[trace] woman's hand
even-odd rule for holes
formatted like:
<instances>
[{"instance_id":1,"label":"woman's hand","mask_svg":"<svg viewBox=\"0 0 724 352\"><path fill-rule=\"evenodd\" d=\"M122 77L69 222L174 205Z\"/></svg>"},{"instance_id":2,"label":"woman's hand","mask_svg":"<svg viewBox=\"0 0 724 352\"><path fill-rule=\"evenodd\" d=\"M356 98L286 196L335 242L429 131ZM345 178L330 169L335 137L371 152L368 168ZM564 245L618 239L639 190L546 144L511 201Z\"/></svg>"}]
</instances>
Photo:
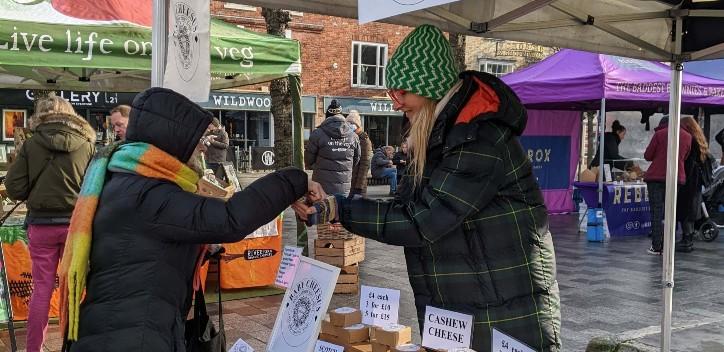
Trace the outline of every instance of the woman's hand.
<instances>
[{"instance_id":1,"label":"woman's hand","mask_svg":"<svg viewBox=\"0 0 724 352\"><path fill-rule=\"evenodd\" d=\"M327 195L320 183L310 180L308 182L308 191L306 195L306 199L310 204L321 200L326 198Z\"/></svg>"},{"instance_id":2,"label":"woman's hand","mask_svg":"<svg viewBox=\"0 0 724 352\"><path fill-rule=\"evenodd\" d=\"M309 215L316 213L316 208L311 205L306 203L306 201L302 199L297 201L291 205L292 208L300 219L304 221L307 221Z\"/></svg>"}]
</instances>

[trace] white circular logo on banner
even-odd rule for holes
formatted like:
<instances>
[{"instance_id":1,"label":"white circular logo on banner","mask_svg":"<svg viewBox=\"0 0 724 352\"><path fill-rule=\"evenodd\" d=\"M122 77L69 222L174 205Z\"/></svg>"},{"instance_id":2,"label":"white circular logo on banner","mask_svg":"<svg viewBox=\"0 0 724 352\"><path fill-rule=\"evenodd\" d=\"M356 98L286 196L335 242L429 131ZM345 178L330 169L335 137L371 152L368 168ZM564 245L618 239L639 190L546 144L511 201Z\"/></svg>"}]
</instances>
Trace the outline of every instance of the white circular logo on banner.
<instances>
[{"instance_id":1,"label":"white circular logo on banner","mask_svg":"<svg viewBox=\"0 0 724 352\"><path fill-rule=\"evenodd\" d=\"M192 7L185 3L179 1L174 8L174 17L175 23L172 36L175 48L176 66L180 76L185 81L190 81L195 75L198 65L200 57L200 39L198 35L198 26L196 13Z\"/></svg>"},{"instance_id":2,"label":"white circular logo on banner","mask_svg":"<svg viewBox=\"0 0 724 352\"><path fill-rule=\"evenodd\" d=\"M274 163L274 155L273 151L266 151L262 153L261 159L263 164L267 166L272 166Z\"/></svg>"},{"instance_id":3,"label":"white circular logo on banner","mask_svg":"<svg viewBox=\"0 0 724 352\"><path fill-rule=\"evenodd\" d=\"M307 342L315 331L316 323L319 318L322 301L322 291L319 282L313 278L305 278L298 282L290 295L289 302L284 309L283 321L285 326L282 330L282 334L287 344L294 347L300 346Z\"/></svg>"}]
</instances>

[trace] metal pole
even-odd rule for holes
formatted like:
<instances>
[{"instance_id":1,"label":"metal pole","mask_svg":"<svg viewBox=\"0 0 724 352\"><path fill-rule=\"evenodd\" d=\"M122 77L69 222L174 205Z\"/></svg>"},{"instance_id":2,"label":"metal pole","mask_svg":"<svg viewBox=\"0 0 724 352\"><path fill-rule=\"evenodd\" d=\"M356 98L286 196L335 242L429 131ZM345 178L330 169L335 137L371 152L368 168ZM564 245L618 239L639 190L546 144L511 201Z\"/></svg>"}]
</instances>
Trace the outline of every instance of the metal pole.
<instances>
[{"instance_id":1,"label":"metal pole","mask_svg":"<svg viewBox=\"0 0 724 352\"><path fill-rule=\"evenodd\" d=\"M601 108L599 114L599 151L600 155L599 159L598 196L598 208L603 208L603 197L604 165L604 139L606 124L606 101L604 97L601 101Z\"/></svg>"},{"instance_id":2,"label":"metal pole","mask_svg":"<svg viewBox=\"0 0 724 352\"><path fill-rule=\"evenodd\" d=\"M162 87L165 67L168 35L168 24L167 20L168 6L168 0L153 0L153 13L152 36L152 61L151 84L152 87Z\"/></svg>"},{"instance_id":3,"label":"metal pole","mask_svg":"<svg viewBox=\"0 0 724 352\"><path fill-rule=\"evenodd\" d=\"M672 74L670 92L667 162L664 226L663 271L663 291L664 309L661 327L661 352L669 352L671 347L671 334L674 279L674 245L676 225L676 205L678 181L678 160L682 91L682 76L683 66L680 55L681 51L682 29L682 23L681 18L676 18L674 36L673 40L675 60L672 64Z\"/></svg>"}]
</instances>

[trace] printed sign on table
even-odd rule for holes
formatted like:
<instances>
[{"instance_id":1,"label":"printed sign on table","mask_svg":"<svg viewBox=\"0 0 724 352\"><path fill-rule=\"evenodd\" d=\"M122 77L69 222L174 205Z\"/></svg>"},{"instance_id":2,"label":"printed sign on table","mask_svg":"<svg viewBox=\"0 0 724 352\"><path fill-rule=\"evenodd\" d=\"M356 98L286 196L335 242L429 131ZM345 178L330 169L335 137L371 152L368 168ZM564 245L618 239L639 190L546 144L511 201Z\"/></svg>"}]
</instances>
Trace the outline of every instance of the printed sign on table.
<instances>
[{"instance_id":1,"label":"printed sign on table","mask_svg":"<svg viewBox=\"0 0 724 352\"><path fill-rule=\"evenodd\" d=\"M284 288L288 288L290 283L293 279L303 248L292 246L284 246L283 253L275 281L275 285Z\"/></svg>"},{"instance_id":2,"label":"printed sign on table","mask_svg":"<svg viewBox=\"0 0 724 352\"><path fill-rule=\"evenodd\" d=\"M278 313L273 330L268 343L267 352L287 352L291 351L306 352L314 351L321 324L327 310L341 269L306 257L301 257L291 284L286 292Z\"/></svg>"},{"instance_id":3,"label":"printed sign on table","mask_svg":"<svg viewBox=\"0 0 724 352\"><path fill-rule=\"evenodd\" d=\"M362 285L360 297L360 311L362 315L362 323L368 325L384 327L385 326L398 323L400 291L398 290L375 287Z\"/></svg>"},{"instance_id":4,"label":"printed sign on table","mask_svg":"<svg viewBox=\"0 0 724 352\"><path fill-rule=\"evenodd\" d=\"M323 341L318 340L314 349L314 352L344 352L344 348L345 347L334 344Z\"/></svg>"},{"instance_id":5,"label":"printed sign on table","mask_svg":"<svg viewBox=\"0 0 724 352\"><path fill-rule=\"evenodd\" d=\"M236 342L231 348L228 352L254 352L254 349L247 343L242 339L240 339L236 341Z\"/></svg>"},{"instance_id":6,"label":"printed sign on table","mask_svg":"<svg viewBox=\"0 0 724 352\"><path fill-rule=\"evenodd\" d=\"M492 341L492 345L491 352L535 352L535 350L514 338L507 335L496 328L493 328Z\"/></svg>"},{"instance_id":7,"label":"printed sign on table","mask_svg":"<svg viewBox=\"0 0 724 352\"><path fill-rule=\"evenodd\" d=\"M465 348L469 347L472 339L472 325L473 321L472 316L429 306L426 309L423 336L423 346L428 348L449 350L450 349L463 347Z\"/></svg>"}]
</instances>

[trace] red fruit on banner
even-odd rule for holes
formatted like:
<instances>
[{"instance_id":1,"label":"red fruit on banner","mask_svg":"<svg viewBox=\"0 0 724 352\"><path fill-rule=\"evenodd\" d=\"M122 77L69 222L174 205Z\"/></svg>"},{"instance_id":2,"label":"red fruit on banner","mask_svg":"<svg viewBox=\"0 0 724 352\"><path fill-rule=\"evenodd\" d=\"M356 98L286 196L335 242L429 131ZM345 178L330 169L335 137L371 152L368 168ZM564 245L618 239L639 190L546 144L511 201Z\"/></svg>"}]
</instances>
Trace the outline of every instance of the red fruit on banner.
<instances>
[{"instance_id":1,"label":"red fruit on banner","mask_svg":"<svg viewBox=\"0 0 724 352\"><path fill-rule=\"evenodd\" d=\"M52 0L52 5L54 9L68 16L88 20L110 21L115 20L122 20L134 23L140 25L150 27L152 23L152 0Z\"/></svg>"}]
</instances>

